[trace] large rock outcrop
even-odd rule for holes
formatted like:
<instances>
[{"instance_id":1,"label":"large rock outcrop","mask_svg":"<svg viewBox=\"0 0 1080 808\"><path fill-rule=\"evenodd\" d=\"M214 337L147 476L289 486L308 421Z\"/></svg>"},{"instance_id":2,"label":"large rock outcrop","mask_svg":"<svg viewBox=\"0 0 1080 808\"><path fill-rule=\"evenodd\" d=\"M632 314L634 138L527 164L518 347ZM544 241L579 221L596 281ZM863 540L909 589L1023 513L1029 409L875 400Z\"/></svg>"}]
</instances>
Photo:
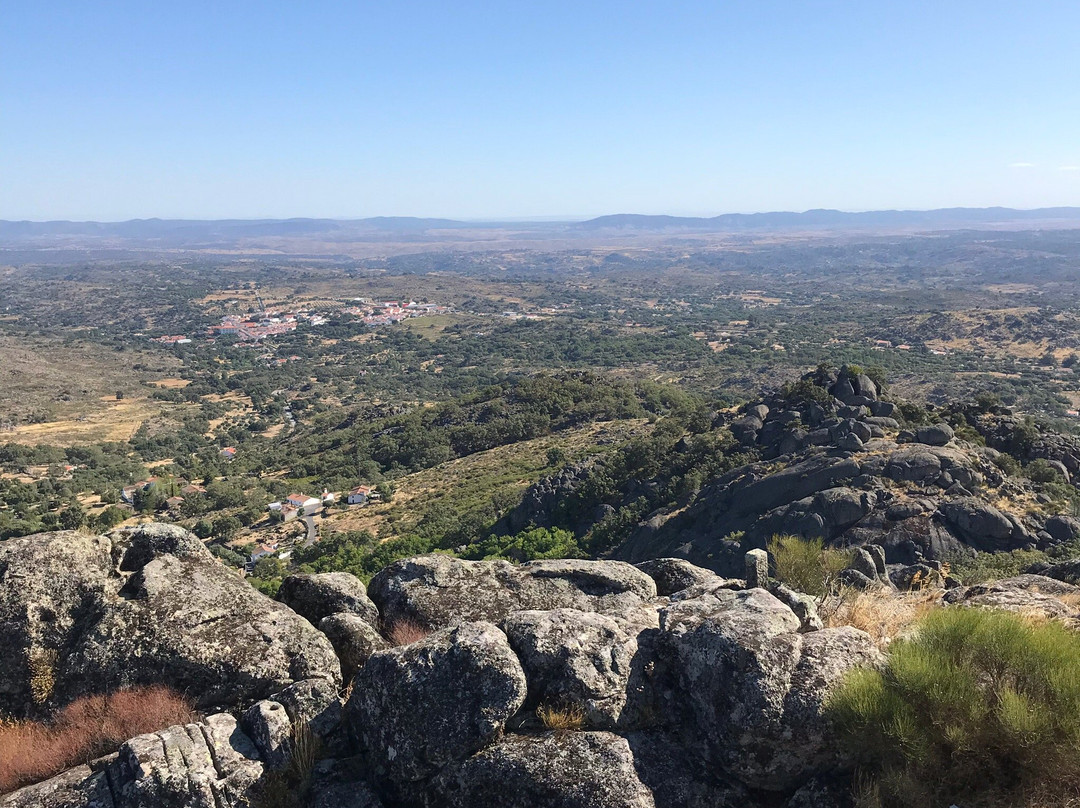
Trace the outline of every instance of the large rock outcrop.
<instances>
[{"instance_id":1,"label":"large rock outcrop","mask_svg":"<svg viewBox=\"0 0 1080 808\"><path fill-rule=\"evenodd\" d=\"M0 541L0 653L7 662L0 668L0 713L19 716L63 704L80 695L136 684L166 684L190 696L201 709L229 708L267 696L295 681L316 678L340 682L340 666L327 639L288 608L263 596L218 562L193 535L173 525L147 525L98 537L68 531Z\"/></svg>"},{"instance_id":2,"label":"large rock outcrop","mask_svg":"<svg viewBox=\"0 0 1080 808\"><path fill-rule=\"evenodd\" d=\"M537 561L517 566L505 561L466 561L438 553L397 561L374 577L368 591L386 623L392 625L404 621L418 623L430 628L445 626L464 621L488 620L497 622L514 610L570 608L616 614L656 597L656 586L652 578L629 564L618 562L565 560Z\"/></svg>"},{"instance_id":3,"label":"large rock outcrop","mask_svg":"<svg viewBox=\"0 0 1080 808\"><path fill-rule=\"evenodd\" d=\"M477 622L442 629L411 645L375 653L357 675L346 710L354 731L369 754L376 778L388 788L404 788L437 774L445 766L465 759L499 738L508 719L522 706L526 695L526 677L503 632L491 623Z\"/></svg>"},{"instance_id":4,"label":"large rock outcrop","mask_svg":"<svg viewBox=\"0 0 1080 808\"><path fill-rule=\"evenodd\" d=\"M334 614L345 613L355 614L375 626L379 625L380 616L377 609L368 596L364 583L351 574L343 572L313 574L295 574L284 578L276 598L317 626L322 619Z\"/></svg>"},{"instance_id":5,"label":"large rock outcrop","mask_svg":"<svg viewBox=\"0 0 1080 808\"><path fill-rule=\"evenodd\" d=\"M501 806L505 808L533 808L538 805L553 808L656 808L653 792L642 783L636 771L633 753L626 738L603 732L547 733L538 737L509 737L443 773L434 787L439 798L432 803L450 808L473 808L477 806Z\"/></svg>"},{"instance_id":6,"label":"large rock outcrop","mask_svg":"<svg viewBox=\"0 0 1080 808\"><path fill-rule=\"evenodd\" d=\"M823 701L830 686L855 665L877 665L881 657L867 634L850 628L828 629L800 634L800 622L790 608L762 589L738 591L719 588L699 596L679 601L661 611L661 643L669 652L668 662L674 682L671 694L672 709L680 711L689 737L698 738L698 752L733 777L753 788L782 791L793 787L818 772L832 770L843 762L823 714Z\"/></svg>"},{"instance_id":7,"label":"large rock outcrop","mask_svg":"<svg viewBox=\"0 0 1080 808\"><path fill-rule=\"evenodd\" d=\"M619 617L570 609L514 612L502 621L501 625L520 660L528 680L528 706L534 708L542 704L556 707L567 704L577 705L583 710L586 726L603 729L624 729L649 725L657 721L652 698L655 694L649 677L654 665L655 641L659 625L656 609L645 607Z\"/></svg>"}]
</instances>

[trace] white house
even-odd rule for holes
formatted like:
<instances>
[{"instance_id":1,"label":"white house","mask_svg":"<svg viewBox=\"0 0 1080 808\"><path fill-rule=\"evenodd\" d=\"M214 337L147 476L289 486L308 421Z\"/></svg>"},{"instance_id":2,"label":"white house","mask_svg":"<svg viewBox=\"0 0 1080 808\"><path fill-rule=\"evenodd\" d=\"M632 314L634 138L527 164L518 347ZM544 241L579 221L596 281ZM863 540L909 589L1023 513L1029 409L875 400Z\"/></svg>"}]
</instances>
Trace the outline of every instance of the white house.
<instances>
[{"instance_id":1,"label":"white house","mask_svg":"<svg viewBox=\"0 0 1080 808\"><path fill-rule=\"evenodd\" d=\"M286 498L286 503L294 507L304 515L313 515L319 512L322 507L322 499L301 494L291 494Z\"/></svg>"},{"instance_id":2,"label":"white house","mask_svg":"<svg viewBox=\"0 0 1080 808\"><path fill-rule=\"evenodd\" d=\"M324 506L332 505L336 500L336 496L334 493L324 490L321 496L321 500Z\"/></svg>"},{"instance_id":3,"label":"white house","mask_svg":"<svg viewBox=\"0 0 1080 808\"><path fill-rule=\"evenodd\" d=\"M372 497L373 487L360 485L348 493L347 503L350 505L363 505Z\"/></svg>"}]
</instances>

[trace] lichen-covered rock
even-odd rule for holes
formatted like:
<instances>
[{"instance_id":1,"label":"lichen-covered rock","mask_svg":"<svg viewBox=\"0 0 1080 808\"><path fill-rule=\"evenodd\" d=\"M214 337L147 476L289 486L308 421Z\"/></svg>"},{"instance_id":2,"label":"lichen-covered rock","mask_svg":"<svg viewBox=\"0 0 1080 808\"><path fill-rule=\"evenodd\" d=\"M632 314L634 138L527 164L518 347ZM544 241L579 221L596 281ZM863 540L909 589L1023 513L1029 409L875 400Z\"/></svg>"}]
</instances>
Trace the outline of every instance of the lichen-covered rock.
<instances>
[{"instance_id":1,"label":"lichen-covered rock","mask_svg":"<svg viewBox=\"0 0 1080 808\"><path fill-rule=\"evenodd\" d=\"M715 573L695 565L683 559L675 558L657 558L633 565L652 577L656 584L657 594L663 596L668 596L694 585L707 582L717 577Z\"/></svg>"},{"instance_id":2,"label":"lichen-covered rock","mask_svg":"<svg viewBox=\"0 0 1080 808\"><path fill-rule=\"evenodd\" d=\"M81 764L45 781L22 788L0 797L0 808L122 808L114 802L107 776L101 768Z\"/></svg>"},{"instance_id":3,"label":"lichen-covered rock","mask_svg":"<svg viewBox=\"0 0 1080 808\"><path fill-rule=\"evenodd\" d=\"M464 621L499 621L513 610L571 608L615 614L656 597L656 585L651 577L627 563L612 561L553 560L532 562L518 566L502 561L467 561L440 554L431 554L395 562L375 576L369 588L369 593L387 624L410 620L433 628Z\"/></svg>"},{"instance_id":4,"label":"lichen-covered rock","mask_svg":"<svg viewBox=\"0 0 1080 808\"><path fill-rule=\"evenodd\" d=\"M343 680L348 681L366 662L373 653L389 648L390 644L365 618L352 613L340 613L325 617L318 623L318 627L329 639L341 663Z\"/></svg>"},{"instance_id":5,"label":"lichen-covered rock","mask_svg":"<svg viewBox=\"0 0 1080 808\"><path fill-rule=\"evenodd\" d=\"M124 744L108 771L117 808L230 808L241 805L248 791L264 772L256 746L238 727L235 719L226 713L209 717L197 724L171 727L156 733L136 737Z\"/></svg>"},{"instance_id":6,"label":"lichen-covered rock","mask_svg":"<svg viewBox=\"0 0 1080 808\"><path fill-rule=\"evenodd\" d=\"M513 612L500 625L521 662L528 684L526 707L533 708L538 705L577 705L584 709L586 726L602 729L622 729L645 726L656 720L651 701L655 689L652 679L654 642L659 627L656 610L645 607L620 617L570 609Z\"/></svg>"},{"instance_id":7,"label":"lichen-covered rock","mask_svg":"<svg viewBox=\"0 0 1080 808\"><path fill-rule=\"evenodd\" d=\"M1043 576L1025 575L1009 579L966 587L957 587L946 592L944 599L947 604L958 606L969 606L1002 609L1023 614L1034 614L1064 622L1074 627L1080 627L1080 613L1075 606L1069 606L1050 593L1063 584L1052 579L1046 579L1047 592L1040 591L1038 579Z\"/></svg>"},{"instance_id":8,"label":"lichen-covered rock","mask_svg":"<svg viewBox=\"0 0 1080 808\"><path fill-rule=\"evenodd\" d=\"M566 732L529 736L510 736L442 774L434 784L431 804L453 808L477 808L482 805L509 808L655 808L656 804L651 791L640 780L635 769L633 754L626 738L605 732Z\"/></svg>"},{"instance_id":9,"label":"lichen-covered rock","mask_svg":"<svg viewBox=\"0 0 1080 808\"><path fill-rule=\"evenodd\" d=\"M448 764L461 761L500 738L507 720L522 707L526 694L526 681L522 668L502 631L490 623L477 622L442 629L411 645L375 653L358 673L345 713L355 736L362 741L376 779L388 787L403 787L432 776Z\"/></svg>"},{"instance_id":10,"label":"lichen-covered rock","mask_svg":"<svg viewBox=\"0 0 1080 808\"><path fill-rule=\"evenodd\" d=\"M31 678L48 683L43 710L78 696L136 684L166 684L189 695L201 709L229 708L268 696L295 681L312 678L340 682L340 668L327 639L288 608L263 596L218 562L193 535L175 526L152 524L95 537L67 531L26 537L0 542L0 658L0 713L22 716L32 709Z\"/></svg>"},{"instance_id":11,"label":"lichen-covered rock","mask_svg":"<svg viewBox=\"0 0 1080 808\"><path fill-rule=\"evenodd\" d=\"M670 650L668 662L675 683L674 703L682 709L689 739L699 738L698 748L715 765L752 788L781 791L797 786L805 778L838 765L842 758L821 711L828 688L853 666L878 663L881 656L866 633L849 628L829 629L799 634L800 623L789 607L761 589L743 591L715 590L711 595L675 603L661 611L661 647Z\"/></svg>"},{"instance_id":12,"label":"lichen-covered rock","mask_svg":"<svg viewBox=\"0 0 1080 808\"><path fill-rule=\"evenodd\" d=\"M364 583L353 575L343 572L313 574L295 574L284 578L276 598L317 626L322 619L332 614L351 613L363 618L374 626L379 624L378 610L368 596Z\"/></svg>"}]
</instances>

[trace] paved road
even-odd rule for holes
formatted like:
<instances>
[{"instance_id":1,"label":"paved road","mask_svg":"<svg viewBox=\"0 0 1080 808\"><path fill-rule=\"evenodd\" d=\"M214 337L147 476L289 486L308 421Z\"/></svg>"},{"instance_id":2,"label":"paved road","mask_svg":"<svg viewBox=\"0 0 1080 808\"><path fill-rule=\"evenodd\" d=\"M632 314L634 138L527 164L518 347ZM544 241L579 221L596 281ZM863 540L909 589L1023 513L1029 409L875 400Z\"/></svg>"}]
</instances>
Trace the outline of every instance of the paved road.
<instances>
[{"instance_id":1,"label":"paved road","mask_svg":"<svg viewBox=\"0 0 1080 808\"><path fill-rule=\"evenodd\" d=\"M308 547L315 543L317 539L317 533L315 524L312 516L303 516L302 520L306 526L306 536L302 547Z\"/></svg>"}]
</instances>

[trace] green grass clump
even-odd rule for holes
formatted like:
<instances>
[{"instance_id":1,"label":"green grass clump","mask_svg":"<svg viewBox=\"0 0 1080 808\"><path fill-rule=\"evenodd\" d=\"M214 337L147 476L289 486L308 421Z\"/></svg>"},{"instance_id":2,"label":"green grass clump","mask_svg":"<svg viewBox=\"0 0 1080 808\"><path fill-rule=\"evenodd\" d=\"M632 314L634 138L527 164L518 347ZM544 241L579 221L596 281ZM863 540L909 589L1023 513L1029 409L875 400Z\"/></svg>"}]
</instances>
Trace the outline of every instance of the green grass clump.
<instances>
[{"instance_id":1,"label":"green grass clump","mask_svg":"<svg viewBox=\"0 0 1080 808\"><path fill-rule=\"evenodd\" d=\"M924 620L914 637L893 642L884 671L860 669L849 674L827 701L827 711L860 765L865 804L891 808L915 805L1015 805L1064 806L1080 792L1080 634L1056 623L1035 624L1011 612L959 608L937 611Z\"/></svg>"},{"instance_id":2,"label":"green grass clump","mask_svg":"<svg viewBox=\"0 0 1080 808\"><path fill-rule=\"evenodd\" d=\"M775 577L784 584L797 591L821 598L836 591L838 574L851 563L853 553L849 550L824 547L822 539L806 539L791 535L774 535L770 541L767 548L773 564Z\"/></svg>"}]
</instances>

